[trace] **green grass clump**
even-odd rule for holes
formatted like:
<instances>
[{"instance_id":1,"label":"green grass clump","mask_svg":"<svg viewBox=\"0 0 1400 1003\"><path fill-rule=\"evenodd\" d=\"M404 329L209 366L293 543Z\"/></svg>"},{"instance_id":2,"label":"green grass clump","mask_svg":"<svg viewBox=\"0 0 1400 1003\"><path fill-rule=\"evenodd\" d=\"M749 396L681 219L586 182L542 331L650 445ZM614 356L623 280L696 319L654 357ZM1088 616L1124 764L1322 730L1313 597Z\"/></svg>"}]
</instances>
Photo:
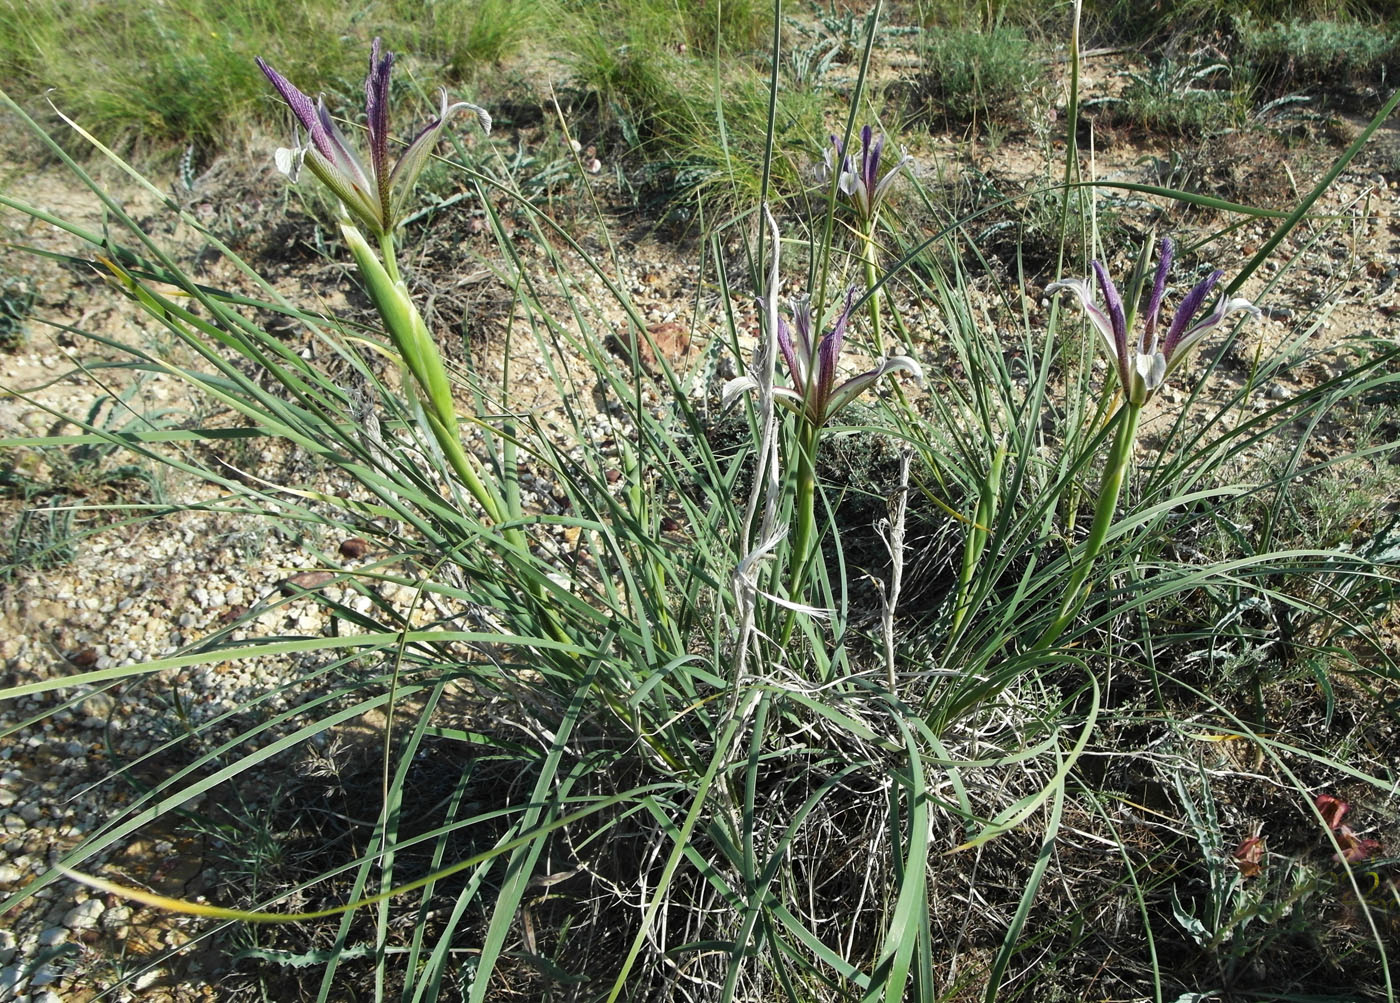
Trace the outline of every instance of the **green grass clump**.
<instances>
[{"instance_id":1,"label":"green grass clump","mask_svg":"<svg viewBox=\"0 0 1400 1003\"><path fill-rule=\"evenodd\" d=\"M703 53L697 43L706 26L697 4L689 17L675 18L674 5L646 2L599 4L577 9L566 58L576 86L596 107L599 129L615 129L626 145L645 159L644 180L668 200L719 197L722 203L750 204L760 187L760 171L769 111L768 71L758 65L751 52L727 55L764 23L753 18L734 25L726 16L709 34L720 50ZM792 192L809 160L818 159L823 126L821 97L812 91L781 91L778 97L775 140L778 148L795 150L794 159L778 157L772 165L777 182Z\"/></svg>"},{"instance_id":2,"label":"green grass clump","mask_svg":"<svg viewBox=\"0 0 1400 1003\"><path fill-rule=\"evenodd\" d=\"M1222 62L1183 62L1167 58L1157 62L1147 70L1132 74L1120 100L1113 103L1117 117L1138 128L1158 133L1199 136L1238 124L1240 117L1233 90L1229 89L1230 67Z\"/></svg>"},{"instance_id":3,"label":"green grass clump","mask_svg":"<svg viewBox=\"0 0 1400 1003\"><path fill-rule=\"evenodd\" d=\"M986 30L959 29L931 35L923 55L917 94L932 116L950 123L965 123L977 119L1005 120L1020 109L1028 91L1041 72L1033 45L1022 29L1007 24L998 24Z\"/></svg>"},{"instance_id":4,"label":"green grass clump","mask_svg":"<svg viewBox=\"0 0 1400 1003\"><path fill-rule=\"evenodd\" d=\"M23 93L37 94L52 87L54 104L99 136L159 150L162 145L223 146L252 120L282 120L267 96L266 81L253 60L262 54L293 80L318 80L321 89L353 94L364 74L363 46L345 44L345 34L357 34L343 8L326 0L288 4L251 0L234 7L205 0L178 0L151 6L0 0L0 19L8 26L0 46L0 75Z\"/></svg>"},{"instance_id":5,"label":"green grass clump","mask_svg":"<svg viewBox=\"0 0 1400 1003\"><path fill-rule=\"evenodd\" d=\"M421 15L412 21L414 49L443 64L449 79L470 80L479 72L519 53L543 34L547 36L559 13L559 6L549 0L444 0L423 6Z\"/></svg>"},{"instance_id":6,"label":"green grass clump","mask_svg":"<svg viewBox=\"0 0 1400 1003\"><path fill-rule=\"evenodd\" d=\"M1273 93L1300 87L1323 86L1330 88L1391 78L1400 70L1400 32L1358 21L1316 20L1295 19L1270 23L1245 15L1236 20L1236 30L1242 52L1259 80Z\"/></svg>"},{"instance_id":7,"label":"green grass clump","mask_svg":"<svg viewBox=\"0 0 1400 1003\"><path fill-rule=\"evenodd\" d=\"M1138 43L1208 37L1231 26L1233 20L1242 16L1267 22L1292 18L1304 22L1327 20L1393 21L1397 13L1392 0L1197 0L1168 0L1147 4L1134 0L1087 0L1083 7L1088 36L1104 44Z\"/></svg>"}]
</instances>

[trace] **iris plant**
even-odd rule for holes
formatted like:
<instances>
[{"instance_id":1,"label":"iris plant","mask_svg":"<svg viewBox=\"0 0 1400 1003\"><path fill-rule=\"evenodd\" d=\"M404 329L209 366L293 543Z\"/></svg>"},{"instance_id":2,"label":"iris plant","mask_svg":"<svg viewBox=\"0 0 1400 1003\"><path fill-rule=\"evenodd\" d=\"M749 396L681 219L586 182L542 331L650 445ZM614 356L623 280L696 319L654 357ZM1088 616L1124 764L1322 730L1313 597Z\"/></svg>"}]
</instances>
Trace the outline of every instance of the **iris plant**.
<instances>
[{"instance_id":1,"label":"iris plant","mask_svg":"<svg viewBox=\"0 0 1400 1003\"><path fill-rule=\"evenodd\" d=\"M793 386L771 388L774 398L800 416L797 438L795 520L792 554L792 572L789 595L796 600L811 545L815 520L815 455L821 430L838 411L884 376L904 370L921 379L922 371L916 359L903 355L889 356L875 367L837 384L838 363L854 301L854 288L846 293L844 305L828 331L817 340L810 298L804 296L795 301L791 326L770 301L768 314L776 319L774 341L786 364ZM752 374L733 379L724 387L725 404L747 390L760 389L759 380ZM784 632L784 644L791 632L791 617Z\"/></svg>"},{"instance_id":2,"label":"iris plant","mask_svg":"<svg viewBox=\"0 0 1400 1003\"><path fill-rule=\"evenodd\" d=\"M1224 273L1217 268L1187 293L1178 307L1165 336L1159 336L1160 314L1172 258L1173 244L1165 237L1158 246L1158 266L1146 302L1142 332L1133 335L1147 248L1134 278L1127 307L1104 266L1098 260L1091 263L1105 306L1096 304L1089 279L1062 280L1047 287L1047 293L1074 292L1113 363L1125 400L1103 476L1093 520L1080 558L1062 599L1059 613L1033 647L1044 649L1055 642L1084 602L1083 587L1096 557L1105 542L1131 459L1141 409L1170 374L1188 359L1193 349L1231 314L1242 311L1256 316L1259 312L1248 300L1223 293L1210 313L1192 323Z\"/></svg>"},{"instance_id":3,"label":"iris plant","mask_svg":"<svg viewBox=\"0 0 1400 1003\"><path fill-rule=\"evenodd\" d=\"M813 318L810 299L804 296L794 301L792 326L781 314L777 315L776 343L790 374L792 388L774 386L773 392L786 407L803 416L806 428L814 433L857 396L875 384L882 376L905 370L921 379L922 371L916 360L906 355L889 356L878 366L845 380L838 386L836 382L839 358L856 292L852 289L847 292L843 308L830 329L818 339L813 338ZM723 391L727 400L758 385L753 376L745 376L729 382Z\"/></svg>"},{"instance_id":4,"label":"iris plant","mask_svg":"<svg viewBox=\"0 0 1400 1003\"><path fill-rule=\"evenodd\" d=\"M914 158L904 154L881 176L882 158L885 136L874 137L872 128L867 124L861 131L861 149L857 156L850 155L840 137L830 135L831 146L824 152L823 164L818 170L819 181L828 184L835 177L837 190L851 206L858 220L858 229L862 242L862 256L867 284L870 288L869 305L874 341L879 351L884 352L883 329L876 278L879 263L875 232L880 209L895 178Z\"/></svg>"},{"instance_id":5,"label":"iris plant","mask_svg":"<svg viewBox=\"0 0 1400 1003\"><path fill-rule=\"evenodd\" d=\"M296 146L277 150L277 167L295 180L303 163L335 194L348 213L382 240L402 222L405 206L413 186L452 116L462 110L474 111L483 130L489 132L492 121L484 109L467 102L449 103L446 91L442 91L439 116L422 129L391 166L388 129L389 77L395 54L381 51L380 38L372 43L369 72L365 84L369 162L367 166L331 118L322 96L313 101L259 57L256 63L284 99L301 125L294 131ZM303 141L301 129L305 129L308 137Z\"/></svg>"},{"instance_id":6,"label":"iris plant","mask_svg":"<svg viewBox=\"0 0 1400 1003\"><path fill-rule=\"evenodd\" d=\"M461 442L454 399L440 352L399 274L393 251L393 231L401 221L409 193L452 113L463 108L475 109L483 129L489 129L490 118L483 110L464 102L449 104L444 91L440 116L420 132L391 167L389 163L388 120L389 80L394 54L382 52L379 38L373 42L365 88L370 157L367 167L331 118L321 97L315 103L260 58L256 62L308 132L305 143L297 129L295 150L277 150L278 166L294 178L303 162L338 197L343 208L341 232L403 364L406 384L415 383L423 408L423 417L454 471L494 524L503 521L501 501L479 477ZM382 261L355 223L359 222L378 238Z\"/></svg>"}]
</instances>

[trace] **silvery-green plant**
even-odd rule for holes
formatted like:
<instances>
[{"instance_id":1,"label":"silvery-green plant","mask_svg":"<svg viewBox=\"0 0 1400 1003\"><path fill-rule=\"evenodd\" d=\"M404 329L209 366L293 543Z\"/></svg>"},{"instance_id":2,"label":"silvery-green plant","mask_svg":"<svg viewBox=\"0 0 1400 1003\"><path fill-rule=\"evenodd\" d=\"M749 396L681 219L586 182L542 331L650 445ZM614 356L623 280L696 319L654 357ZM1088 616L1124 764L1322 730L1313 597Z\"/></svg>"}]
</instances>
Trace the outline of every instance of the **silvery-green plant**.
<instances>
[{"instance_id":1,"label":"silvery-green plant","mask_svg":"<svg viewBox=\"0 0 1400 1003\"><path fill-rule=\"evenodd\" d=\"M1170 374L1182 366L1202 340L1236 311L1256 315L1260 312L1246 299L1223 294L1214 309L1195 324L1191 323L1224 273L1216 268L1183 298L1164 337L1159 337L1160 316L1172 260L1173 244L1167 237L1158 244L1158 265L1145 305L1142 332L1133 338L1142 281L1149 247L1145 246L1131 286L1127 306L1102 262L1090 262L1105 303L1101 308L1095 301L1088 278L1062 280L1047 286L1047 293L1073 292L1100 337L1120 385L1124 403L1117 416L1118 426L1102 480L1094 516L1081 558L1064 593L1058 615L1033 646L1047 648L1060 636L1084 601L1082 590L1097 554L1103 547L1132 457L1136 430L1142 408Z\"/></svg>"}]
</instances>

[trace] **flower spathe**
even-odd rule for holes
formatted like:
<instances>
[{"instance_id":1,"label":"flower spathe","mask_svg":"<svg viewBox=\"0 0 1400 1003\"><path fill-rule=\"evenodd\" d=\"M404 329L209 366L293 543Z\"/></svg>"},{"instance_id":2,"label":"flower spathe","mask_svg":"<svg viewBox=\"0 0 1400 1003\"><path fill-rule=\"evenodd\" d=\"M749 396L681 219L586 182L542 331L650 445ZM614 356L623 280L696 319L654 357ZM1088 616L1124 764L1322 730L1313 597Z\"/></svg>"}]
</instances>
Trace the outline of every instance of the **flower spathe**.
<instances>
[{"instance_id":1,"label":"flower spathe","mask_svg":"<svg viewBox=\"0 0 1400 1003\"><path fill-rule=\"evenodd\" d=\"M833 171L838 172L837 183L839 191L851 202L862 221L868 223L874 219L889 189L900 170L913 161L912 155L904 154L881 178L880 169L885 137L874 138L871 126L867 125L861 129L861 149L857 159L847 153L840 138L833 133L830 137L831 147L824 152L824 162L817 175L823 183L830 181Z\"/></svg>"},{"instance_id":2,"label":"flower spathe","mask_svg":"<svg viewBox=\"0 0 1400 1003\"><path fill-rule=\"evenodd\" d=\"M381 51L380 38L372 43L369 72L366 81L366 112L370 157L367 166L333 121L321 96L314 102L258 56L256 61L301 124L295 131L295 147L276 150L277 167L295 180L303 163L336 195L348 213L380 237L392 232L403 218L404 203L451 116L464 108L475 112L483 131L490 132L491 120L486 110L467 102L449 103L446 91L442 91L439 116L422 129L390 167L388 127L389 79L395 54ZM301 128L306 129L307 141L302 140Z\"/></svg>"},{"instance_id":3,"label":"flower spathe","mask_svg":"<svg viewBox=\"0 0 1400 1003\"><path fill-rule=\"evenodd\" d=\"M854 302L854 288L847 292L843 308L830 329L817 340L813 336L814 326L810 298L803 296L794 301L791 327L781 313L777 315L776 342L790 375L792 387L775 386L772 391L780 403L804 417L818 429L857 396L875 384L881 377L904 370L921 380L923 372L917 361L908 355L891 355L875 368L852 377L837 385L837 368L846 328ZM752 376L743 376L729 382L722 393L726 404L740 393L757 387L757 382Z\"/></svg>"},{"instance_id":4,"label":"flower spathe","mask_svg":"<svg viewBox=\"0 0 1400 1003\"><path fill-rule=\"evenodd\" d=\"M1127 400L1136 405L1144 404L1174 370L1187 360L1197 344L1233 314L1241 311L1256 315L1261 312L1247 299L1222 294L1215 307L1195 324L1191 323L1224 273L1218 268L1188 292L1178 307L1165 336L1158 337L1159 316L1174 248L1166 237L1159 244L1159 262L1146 305L1142 333L1130 341L1133 314L1125 312L1124 302L1105 267L1098 261L1090 262L1105 305L1101 308L1096 302L1090 279L1065 279L1046 287L1046 294L1068 291L1074 293L1089 320L1101 336L1108 358L1113 362Z\"/></svg>"}]
</instances>

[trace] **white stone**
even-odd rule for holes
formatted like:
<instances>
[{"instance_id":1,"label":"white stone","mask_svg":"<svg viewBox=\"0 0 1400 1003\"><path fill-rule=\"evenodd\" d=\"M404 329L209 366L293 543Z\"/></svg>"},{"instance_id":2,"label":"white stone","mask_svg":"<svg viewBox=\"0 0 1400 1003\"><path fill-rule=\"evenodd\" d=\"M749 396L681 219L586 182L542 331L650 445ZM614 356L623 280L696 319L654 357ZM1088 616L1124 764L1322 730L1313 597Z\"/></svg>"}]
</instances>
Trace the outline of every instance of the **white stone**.
<instances>
[{"instance_id":1,"label":"white stone","mask_svg":"<svg viewBox=\"0 0 1400 1003\"><path fill-rule=\"evenodd\" d=\"M72 930L92 929L96 924L106 908L101 900L93 898L80 903L65 914L63 918L63 925Z\"/></svg>"}]
</instances>

